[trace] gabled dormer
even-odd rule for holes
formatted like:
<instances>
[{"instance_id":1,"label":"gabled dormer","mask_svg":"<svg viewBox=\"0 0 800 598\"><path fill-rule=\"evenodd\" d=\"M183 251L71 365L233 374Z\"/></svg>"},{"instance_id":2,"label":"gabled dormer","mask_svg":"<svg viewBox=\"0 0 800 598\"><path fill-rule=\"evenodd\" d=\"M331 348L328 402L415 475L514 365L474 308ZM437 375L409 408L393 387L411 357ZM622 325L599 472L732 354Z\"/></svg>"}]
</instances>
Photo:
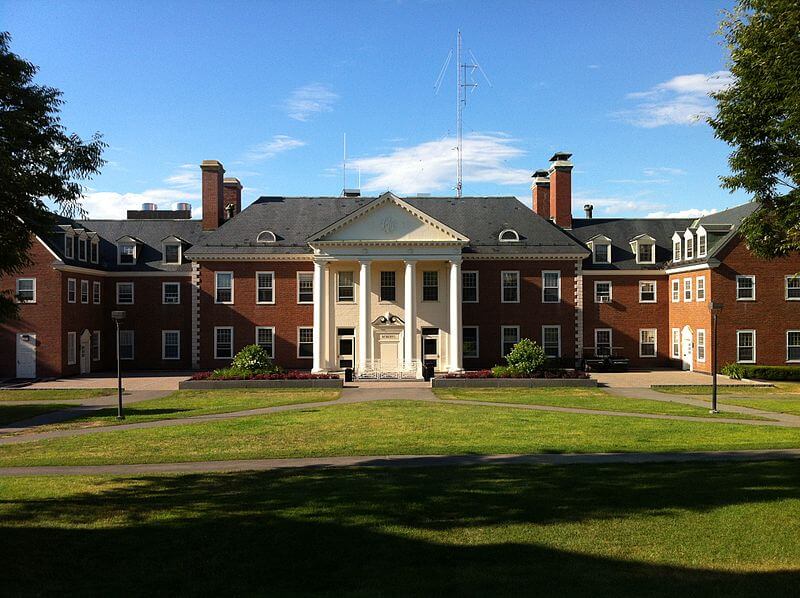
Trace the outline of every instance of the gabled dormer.
<instances>
[{"instance_id":1,"label":"gabled dormer","mask_svg":"<svg viewBox=\"0 0 800 598\"><path fill-rule=\"evenodd\" d=\"M116 239L117 249L117 265L135 265L138 259L139 252L142 242L139 240L131 236L124 236Z\"/></svg>"},{"instance_id":2,"label":"gabled dormer","mask_svg":"<svg viewBox=\"0 0 800 598\"><path fill-rule=\"evenodd\" d=\"M99 243L100 239L98 234L96 232L88 231L87 235L89 242L88 254L88 258L91 263L98 264L99 262Z\"/></svg>"},{"instance_id":3,"label":"gabled dormer","mask_svg":"<svg viewBox=\"0 0 800 598\"><path fill-rule=\"evenodd\" d=\"M694 233L691 229L687 229L684 233L683 237L684 241L684 254L686 261L691 260L695 258L695 237Z\"/></svg>"},{"instance_id":4,"label":"gabled dormer","mask_svg":"<svg viewBox=\"0 0 800 598\"><path fill-rule=\"evenodd\" d=\"M637 264L655 264L655 248L656 240L652 236L645 234L641 234L634 237L630 240L630 247L635 256Z\"/></svg>"},{"instance_id":5,"label":"gabled dormer","mask_svg":"<svg viewBox=\"0 0 800 598\"><path fill-rule=\"evenodd\" d=\"M592 252L592 258L593 264L612 264L612 240L604 235L596 235L587 241L588 246Z\"/></svg>"},{"instance_id":6,"label":"gabled dormer","mask_svg":"<svg viewBox=\"0 0 800 598\"><path fill-rule=\"evenodd\" d=\"M63 242L63 252L65 257L72 260L75 256L75 231L72 225L65 224L57 226L62 230L64 235Z\"/></svg>"},{"instance_id":7,"label":"gabled dormer","mask_svg":"<svg viewBox=\"0 0 800 598\"><path fill-rule=\"evenodd\" d=\"M87 231L84 229L78 229L77 234L77 255L75 256L79 261L88 262L90 257L89 252L89 237Z\"/></svg>"},{"instance_id":8,"label":"gabled dormer","mask_svg":"<svg viewBox=\"0 0 800 598\"><path fill-rule=\"evenodd\" d=\"M682 258L682 246L683 238L680 233L676 231L673 235L672 238L673 255L672 260L674 262L680 262Z\"/></svg>"},{"instance_id":9,"label":"gabled dormer","mask_svg":"<svg viewBox=\"0 0 800 598\"><path fill-rule=\"evenodd\" d=\"M162 248L162 263L166 265L179 265L183 263L183 252L186 241L176 236L168 236L161 240Z\"/></svg>"}]
</instances>

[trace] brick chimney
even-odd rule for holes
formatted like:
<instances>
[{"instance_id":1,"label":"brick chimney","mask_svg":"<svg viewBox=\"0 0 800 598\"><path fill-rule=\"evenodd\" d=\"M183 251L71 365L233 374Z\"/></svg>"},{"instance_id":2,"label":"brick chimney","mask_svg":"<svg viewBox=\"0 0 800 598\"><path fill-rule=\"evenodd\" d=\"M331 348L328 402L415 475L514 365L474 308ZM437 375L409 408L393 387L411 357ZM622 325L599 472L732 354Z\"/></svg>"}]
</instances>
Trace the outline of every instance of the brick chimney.
<instances>
[{"instance_id":1,"label":"brick chimney","mask_svg":"<svg viewBox=\"0 0 800 598\"><path fill-rule=\"evenodd\" d=\"M533 181L531 186L533 203L533 211L546 220L550 218L550 183L547 170L537 170L533 176Z\"/></svg>"},{"instance_id":2,"label":"brick chimney","mask_svg":"<svg viewBox=\"0 0 800 598\"><path fill-rule=\"evenodd\" d=\"M572 199L571 188L571 174L573 165L570 161L571 153L557 152L550 159L551 165L549 170L550 190L550 216L556 224L566 229L571 229L572 222L571 203Z\"/></svg>"},{"instance_id":3,"label":"brick chimney","mask_svg":"<svg viewBox=\"0 0 800 598\"><path fill-rule=\"evenodd\" d=\"M202 172L202 197L203 223L202 227L205 231L217 229L224 218L224 192L223 188L224 170L223 166L218 160L204 160L200 165Z\"/></svg>"},{"instance_id":4,"label":"brick chimney","mask_svg":"<svg viewBox=\"0 0 800 598\"><path fill-rule=\"evenodd\" d=\"M225 178L223 182L224 192L224 205L226 218L227 220L227 214L232 214L233 217L241 211L241 199L242 185L238 178ZM231 210L230 206L233 206Z\"/></svg>"}]
</instances>

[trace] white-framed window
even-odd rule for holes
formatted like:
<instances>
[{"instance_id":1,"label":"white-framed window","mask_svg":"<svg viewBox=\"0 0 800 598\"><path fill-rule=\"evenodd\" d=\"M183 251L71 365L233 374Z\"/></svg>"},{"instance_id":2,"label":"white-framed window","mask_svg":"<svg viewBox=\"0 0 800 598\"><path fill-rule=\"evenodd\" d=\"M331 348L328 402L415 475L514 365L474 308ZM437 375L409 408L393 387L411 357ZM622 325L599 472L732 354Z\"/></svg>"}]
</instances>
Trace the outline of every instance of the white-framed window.
<instances>
[{"instance_id":1,"label":"white-framed window","mask_svg":"<svg viewBox=\"0 0 800 598\"><path fill-rule=\"evenodd\" d=\"M795 363L800 362L800 330L788 330L786 336L787 355L786 360L788 362Z\"/></svg>"},{"instance_id":2,"label":"white-framed window","mask_svg":"<svg viewBox=\"0 0 800 598\"><path fill-rule=\"evenodd\" d=\"M119 355L121 360L133 360L135 353L134 348L135 338L135 334L133 330L120 330L119 335Z\"/></svg>"},{"instance_id":3,"label":"white-framed window","mask_svg":"<svg viewBox=\"0 0 800 598\"><path fill-rule=\"evenodd\" d=\"M423 271L423 295L422 300L428 302L437 302L439 299L439 280L438 271Z\"/></svg>"},{"instance_id":4,"label":"white-framed window","mask_svg":"<svg viewBox=\"0 0 800 598\"><path fill-rule=\"evenodd\" d=\"M78 259L81 261L87 261L87 240L84 238L79 238L79 246Z\"/></svg>"},{"instance_id":5,"label":"white-framed window","mask_svg":"<svg viewBox=\"0 0 800 598\"><path fill-rule=\"evenodd\" d=\"M93 292L93 304L101 304L101 283L98 281L94 281L92 286Z\"/></svg>"},{"instance_id":6,"label":"white-framed window","mask_svg":"<svg viewBox=\"0 0 800 598\"><path fill-rule=\"evenodd\" d=\"M95 264L99 262L99 242L97 239L93 239L91 243L91 262Z\"/></svg>"},{"instance_id":7,"label":"white-framed window","mask_svg":"<svg viewBox=\"0 0 800 598\"><path fill-rule=\"evenodd\" d=\"M162 282L162 304L180 304L181 300L180 293L180 283L173 281L171 282Z\"/></svg>"},{"instance_id":8,"label":"white-framed window","mask_svg":"<svg viewBox=\"0 0 800 598\"><path fill-rule=\"evenodd\" d=\"M542 347L544 350L546 356L552 358L559 358L561 355L561 325L544 325L542 328Z\"/></svg>"},{"instance_id":9,"label":"white-framed window","mask_svg":"<svg viewBox=\"0 0 800 598\"><path fill-rule=\"evenodd\" d=\"M671 294L672 302L676 303L680 301L680 279L673 279L671 282L671 288L672 292Z\"/></svg>"},{"instance_id":10,"label":"white-framed window","mask_svg":"<svg viewBox=\"0 0 800 598\"><path fill-rule=\"evenodd\" d=\"M693 278L684 278L684 302L691 302L693 297Z\"/></svg>"},{"instance_id":11,"label":"white-framed window","mask_svg":"<svg viewBox=\"0 0 800 598\"><path fill-rule=\"evenodd\" d=\"M754 301L756 298L756 283L754 275L736 275L737 294L736 297L738 301Z\"/></svg>"},{"instance_id":12,"label":"white-framed window","mask_svg":"<svg viewBox=\"0 0 800 598\"><path fill-rule=\"evenodd\" d=\"M677 262L681 261L682 253L682 244L680 238L673 238L673 262Z\"/></svg>"},{"instance_id":13,"label":"white-framed window","mask_svg":"<svg viewBox=\"0 0 800 598\"><path fill-rule=\"evenodd\" d=\"M613 299L612 281L594 281L594 299L595 303L611 303Z\"/></svg>"},{"instance_id":14,"label":"white-framed window","mask_svg":"<svg viewBox=\"0 0 800 598\"><path fill-rule=\"evenodd\" d=\"M696 332L697 337L696 348L696 357L698 362L706 362L706 333L705 329L698 329Z\"/></svg>"},{"instance_id":15,"label":"white-framed window","mask_svg":"<svg viewBox=\"0 0 800 598\"><path fill-rule=\"evenodd\" d=\"M76 303L77 299L77 283L76 279L72 278L67 278L67 303Z\"/></svg>"},{"instance_id":16,"label":"white-framed window","mask_svg":"<svg viewBox=\"0 0 800 598\"><path fill-rule=\"evenodd\" d=\"M72 259L74 256L74 236L69 234L65 234L65 238L64 251L65 257Z\"/></svg>"},{"instance_id":17,"label":"white-framed window","mask_svg":"<svg viewBox=\"0 0 800 598\"><path fill-rule=\"evenodd\" d=\"M606 328L594 330L594 341L595 346L594 348L595 356L600 357L610 356L612 353L612 335L613 337L612 329Z\"/></svg>"},{"instance_id":18,"label":"white-framed window","mask_svg":"<svg viewBox=\"0 0 800 598\"><path fill-rule=\"evenodd\" d=\"M220 304L233 304L234 300L234 281L233 272L229 271L220 271L215 273L215 303Z\"/></svg>"},{"instance_id":19,"label":"white-framed window","mask_svg":"<svg viewBox=\"0 0 800 598\"><path fill-rule=\"evenodd\" d=\"M707 253L707 233L700 231L697 236L698 252L698 257L706 257Z\"/></svg>"},{"instance_id":20,"label":"white-framed window","mask_svg":"<svg viewBox=\"0 0 800 598\"><path fill-rule=\"evenodd\" d=\"M592 243L592 248L593 264L611 264L611 244L607 242L600 242L596 241Z\"/></svg>"},{"instance_id":21,"label":"white-framed window","mask_svg":"<svg viewBox=\"0 0 800 598\"><path fill-rule=\"evenodd\" d=\"M652 243L645 243L639 242L637 245L637 263L642 264L655 264L655 245Z\"/></svg>"},{"instance_id":22,"label":"white-framed window","mask_svg":"<svg viewBox=\"0 0 800 598\"><path fill-rule=\"evenodd\" d=\"M690 232L685 238L685 250L686 260L690 260L694 258L694 237Z\"/></svg>"},{"instance_id":23,"label":"white-framed window","mask_svg":"<svg viewBox=\"0 0 800 598\"><path fill-rule=\"evenodd\" d=\"M256 303L261 304L275 304L274 281L275 279L274 272L270 271L261 271L256 273Z\"/></svg>"},{"instance_id":24,"label":"white-framed window","mask_svg":"<svg viewBox=\"0 0 800 598\"><path fill-rule=\"evenodd\" d=\"M94 330L91 335L91 346L90 344L91 360L94 361L100 361L101 333L99 330Z\"/></svg>"},{"instance_id":25,"label":"white-framed window","mask_svg":"<svg viewBox=\"0 0 800 598\"><path fill-rule=\"evenodd\" d=\"M739 330L736 332L737 338L737 362L744 363L755 363L756 359L756 330Z\"/></svg>"},{"instance_id":26,"label":"white-framed window","mask_svg":"<svg viewBox=\"0 0 800 598\"><path fill-rule=\"evenodd\" d=\"M671 333L671 357L674 359L679 359L680 357L681 336L679 328L672 328Z\"/></svg>"},{"instance_id":27,"label":"white-framed window","mask_svg":"<svg viewBox=\"0 0 800 598\"><path fill-rule=\"evenodd\" d=\"M36 278L18 278L16 281L16 298L19 303L36 303Z\"/></svg>"},{"instance_id":28,"label":"white-framed window","mask_svg":"<svg viewBox=\"0 0 800 598\"><path fill-rule=\"evenodd\" d=\"M265 230L260 232L257 236L256 243L273 243L277 242L277 238L274 232L267 230Z\"/></svg>"},{"instance_id":29,"label":"white-framed window","mask_svg":"<svg viewBox=\"0 0 800 598\"><path fill-rule=\"evenodd\" d=\"M800 301L800 275L788 275L785 277L786 299L788 301Z\"/></svg>"},{"instance_id":30,"label":"white-framed window","mask_svg":"<svg viewBox=\"0 0 800 598\"><path fill-rule=\"evenodd\" d=\"M67 332L67 365L75 365L77 358L77 332Z\"/></svg>"},{"instance_id":31,"label":"white-framed window","mask_svg":"<svg viewBox=\"0 0 800 598\"><path fill-rule=\"evenodd\" d=\"M355 303L354 278L354 273L351 271L342 271L337 273L337 301L344 303Z\"/></svg>"},{"instance_id":32,"label":"white-framed window","mask_svg":"<svg viewBox=\"0 0 800 598\"><path fill-rule=\"evenodd\" d=\"M89 280L80 280L80 298L82 304L88 304L90 299L89 294Z\"/></svg>"},{"instance_id":33,"label":"white-framed window","mask_svg":"<svg viewBox=\"0 0 800 598\"><path fill-rule=\"evenodd\" d=\"M275 352L274 342L275 340L275 327L269 327L257 326L255 329L255 344L263 348L270 358L274 360Z\"/></svg>"},{"instance_id":34,"label":"white-framed window","mask_svg":"<svg viewBox=\"0 0 800 598\"><path fill-rule=\"evenodd\" d=\"M696 279L696 301L701 302L706 300L706 280L705 276L697 276Z\"/></svg>"},{"instance_id":35,"label":"white-framed window","mask_svg":"<svg viewBox=\"0 0 800 598\"><path fill-rule=\"evenodd\" d=\"M501 290L501 303L519 303L520 299L520 275L519 271L501 271L501 278L502 283Z\"/></svg>"},{"instance_id":36,"label":"white-framed window","mask_svg":"<svg viewBox=\"0 0 800 598\"><path fill-rule=\"evenodd\" d=\"M313 294L313 272L297 272L297 304L313 304L314 297Z\"/></svg>"},{"instance_id":37,"label":"white-framed window","mask_svg":"<svg viewBox=\"0 0 800 598\"><path fill-rule=\"evenodd\" d=\"M120 305L130 305L134 304L134 282L116 282L116 303Z\"/></svg>"},{"instance_id":38,"label":"white-framed window","mask_svg":"<svg viewBox=\"0 0 800 598\"><path fill-rule=\"evenodd\" d=\"M498 236L499 242L516 242L520 240L519 234L515 230L511 229L504 229Z\"/></svg>"},{"instance_id":39,"label":"white-framed window","mask_svg":"<svg viewBox=\"0 0 800 598\"><path fill-rule=\"evenodd\" d=\"M313 358L314 347L313 344L313 327L299 327L298 329L297 358L309 359Z\"/></svg>"},{"instance_id":40,"label":"white-framed window","mask_svg":"<svg viewBox=\"0 0 800 598\"><path fill-rule=\"evenodd\" d=\"M520 340L520 327L517 325L507 325L505 326L501 326L501 356L505 357L510 353L513 348Z\"/></svg>"},{"instance_id":41,"label":"white-framed window","mask_svg":"<svg viewBox=\"0 0 800 598\"><path fill-rule=\"evenodd\" d=\"M542 303L558 303L561 299L561 271L542 271Z\"/></svg>"},{"instance_id":42,"label":"white-framed window","mask_svg":"<svg viewBox=\"0 0 800 598\"><path fill-rule=\"evenodd\" d=\"M233 350L234 332L233 327L227 326L225 327L214 327L214 355L215 359L233 359Z\"/></svg>"},{"instance_id":43,"label":"white-framed window","mask_svg":"<svg viewBox=\"0 0 800 598\"><path fill-rule=\"evenodd\" d=\"M479 273L476 271L462 271L462 303L479 303Z\"/></svg>"},{"instance_id":44,"label":"white-framed window","mask_svg":"<svg viewBox=\"0 0 800 598\"><path fill-rule=\"evenodd\" d=\"M392 302L396 301L396 271L380 271L380 302Z\"/></svg>"},{"instance_id":45,"label":"white-framed window","mask_svg":"<svg viewBox=\"0 0 800 598\"><path fill-rule=\"evenodd\" d=\"M182 247L180 243L166 243L162 246L163 264L182 264Z\"/></svg>"},{"instance_id":46,"label":"white-framed window","mask_svg":"<svg viewBox=\"0 0 800 598\"><path fill-rule=\"evenodd\" d=\"M162 330L162 360L176 360L180 359L180 330Z\"/></svg>"},{"instance_id":47,"label":"white-framed window","mask_svg":"<svg viewBox=\"0 0 800 598\"><path fill-rule=\"evenodd\" d=\"M131 265L136 263L136 244L132 242L120 242L118 245L118 265Z\"/></svg>"},{"instance_id":48,"label":"white-framed window","mask_svg":"<svg viewBox=\"0 0 800 598\"><path fill-rule=\"evenodd\" d=\"M464 326L462 329L462 358L479 358L479 326Z\"/></svg>"},{"instance_id":49,"label":"white-framed window","mask_svg":"<svg viewBox=\"0 0 800 598\"><path fill-rule=\"evenodd\" d=\"M649 329L639 329L639 357L646 358L657 357L657 329L653 328Z\"/></svg>"},{"instance_id":50,"label":"white-framed window","mask_svg":"<svg viewBox=\"0 0 800 598\"><path fill-rule=\"evenodd\" d=\"M639 281L639 303L656 303L657 301L656 287L657 283L655 280L649 280L645 281Z\"/></svg>"}]
</instances>

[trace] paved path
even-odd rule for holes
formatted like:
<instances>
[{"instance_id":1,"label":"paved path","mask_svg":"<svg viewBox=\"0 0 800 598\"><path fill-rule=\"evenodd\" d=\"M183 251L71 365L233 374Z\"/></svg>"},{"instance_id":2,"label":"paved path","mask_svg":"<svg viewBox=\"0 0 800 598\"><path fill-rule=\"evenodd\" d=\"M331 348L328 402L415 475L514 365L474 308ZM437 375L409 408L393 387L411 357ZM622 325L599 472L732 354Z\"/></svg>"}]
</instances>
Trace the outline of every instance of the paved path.
<instances>
[{"instance_id":1,"label":"paved path","mask_svg":"<svg viewBox=\"0 0 800 598\"><path fill-rule=\"evenodd\" d=\"M710 385L712 380L710 374L663 368L648 370L633 370L626 372L592 372L591 377L597 380L599 385L614 388L648 388L652 385ZM772 386L768 383L761 383L748 380L735 380L720 374L718 378L719 384L735 386L751 386L755 385Z\"/></svg>"},{"instance_id":2,"label":"paved path","mask_svg":"<svg viewBox=\"0 0 800 598\"><path fill-rule=\"evenodd\" d=\"M12 381L9 387L33 389L53 389L116 388L117 384L116 374L112 372L101 372L85 375L68 377L43 381ZM177 390L179 382L189 378L194 372L133 372L127 373L123 372L123 385L126 390L136 391L141 390Z\"/></svg>"},{"instance_id":3,"label":"paved path","mask_svg":"<svg viewBox=\"0 0 800 598\"><path fill-rule=\"evenodd\" d=\"M271 459L118 465L0 467L0 477L55 475L123 475L257 471L291 468L360 467L395 467L402 468L448 466L549 464L553 465L626 463L630 464L747 461L756 461L800 459L800 449L781 450L715 451L698 452L628 453L501 454L495 455L406 455Z\"/></svg>"}]
</instances>

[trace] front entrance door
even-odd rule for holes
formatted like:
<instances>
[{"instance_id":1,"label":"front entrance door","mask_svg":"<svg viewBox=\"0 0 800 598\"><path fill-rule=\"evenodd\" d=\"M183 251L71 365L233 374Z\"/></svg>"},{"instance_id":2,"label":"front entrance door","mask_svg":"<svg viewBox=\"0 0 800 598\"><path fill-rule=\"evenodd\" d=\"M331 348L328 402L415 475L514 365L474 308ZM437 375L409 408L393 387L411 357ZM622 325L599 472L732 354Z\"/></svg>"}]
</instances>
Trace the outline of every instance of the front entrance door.
<instances>
[{"instance_id":1,"label":"front entrance door","mask_svg":"<svg viewBox=\"0 0 800 598\"><path fill-rule=\"evenodd\" d=\"M31 333L17 334L16 351L16 378L36 378L36 335Z\"/></svg>"},{"instance_id":2,"label":"front entrance door","mask_svg":"<svg viewBox=\"0 0 800 598\"><path fill-rule=\"evenodd\" d=\"M354 358L355 336L353 328L339 328L337 331L337 343L338 365L340 369L349 368L354 368Z\"/></svg>"},{"instance_id":3,"label":"front entrance door","mask_svg":"<svg viewBox=\"0 0 800 598\"><path fill-rule=\"evenodd\" d=\"M682 369L684 370L693 371L693 334L691 329L688 325L683 328L681 337L682 339Z\"/></svg>"},{"instance_id":4,"label":"front entrance door","mask_svg":"<svg viewBox=\"0 0 800 598\"><path fill-rule=\"evenodd\" d=\"M83 374L90 373L90 369L91 357L90 353L91 341L91 333L85 329L80 338L80 373Z\"/></svg>"},{"instance_id":5,"label":"front entrance door","mask_svg":"<svg viewBox=\"0 0 800 598\"><path fill-rule=\"evenodd\" d=\"M435 370L438 368L439 356L439 328L422 328L422 350L423 366L433 366Z\"/></svg>"}]
</instances>

